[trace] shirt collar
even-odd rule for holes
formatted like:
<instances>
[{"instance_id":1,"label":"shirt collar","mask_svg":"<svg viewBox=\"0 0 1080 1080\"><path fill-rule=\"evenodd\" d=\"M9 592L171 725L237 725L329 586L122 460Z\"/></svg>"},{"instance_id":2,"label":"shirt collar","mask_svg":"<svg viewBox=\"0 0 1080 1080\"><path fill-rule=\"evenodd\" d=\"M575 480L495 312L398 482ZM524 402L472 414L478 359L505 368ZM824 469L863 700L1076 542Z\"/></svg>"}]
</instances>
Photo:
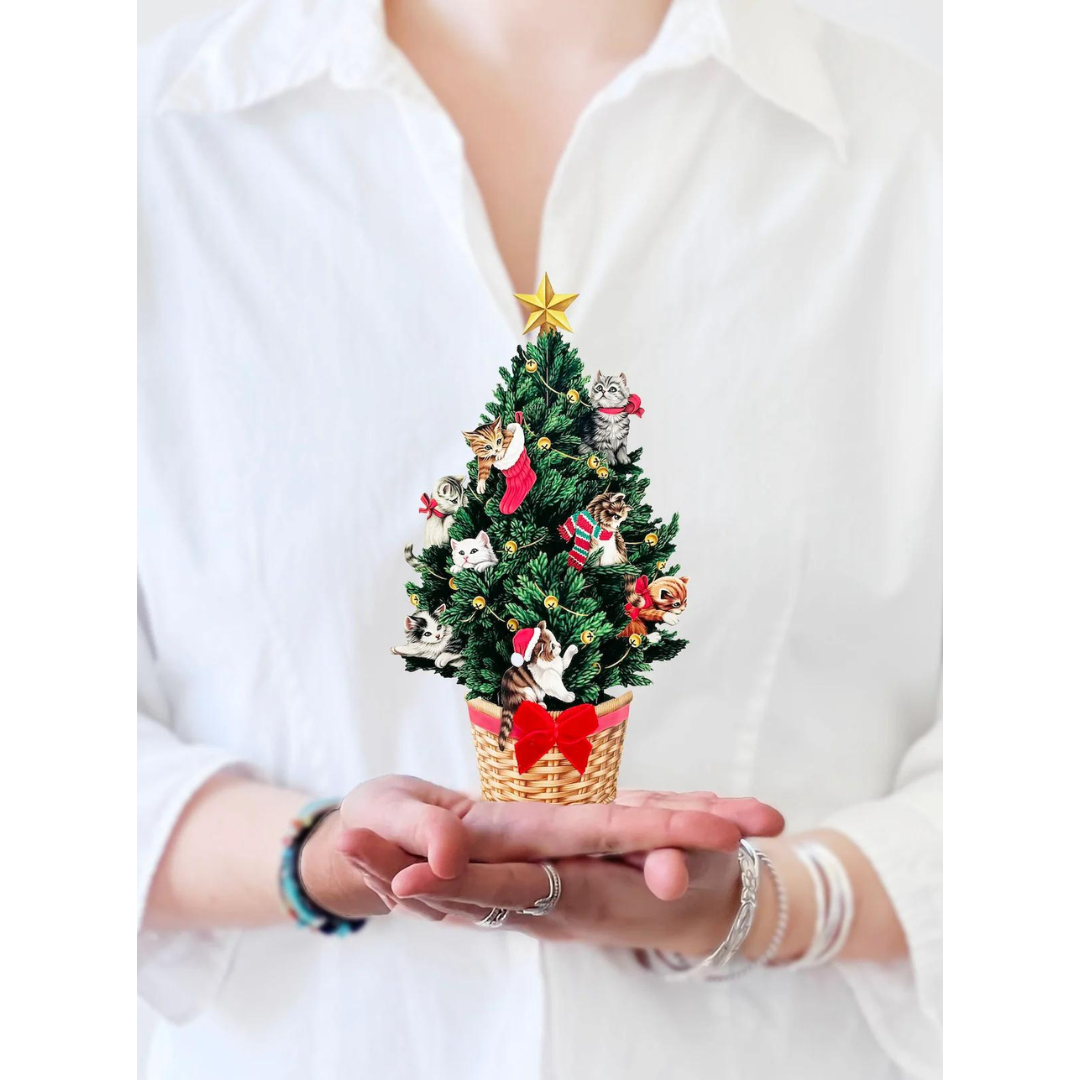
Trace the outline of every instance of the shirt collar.
<instances>
[{"instance_id":1,"label":"shirt collar","mask_svg":"<svg viewBox=\"0 0 1080 1080\"><path fill-rule=\"evenodd\" d=\"M178 79L167 90L159 106L162 112L214 113L241 110L325 76L346 89L389 85L400 70L400 59L385 34L382 0L247 0L218 23ZM656 40L639 63L637 76L687 66L711 56L730 69L757 94L813 126L830 139L843 158L847 133L831 82L815 45L817 21L785 0L674 0Z\"/></svg>"}]
</instances>

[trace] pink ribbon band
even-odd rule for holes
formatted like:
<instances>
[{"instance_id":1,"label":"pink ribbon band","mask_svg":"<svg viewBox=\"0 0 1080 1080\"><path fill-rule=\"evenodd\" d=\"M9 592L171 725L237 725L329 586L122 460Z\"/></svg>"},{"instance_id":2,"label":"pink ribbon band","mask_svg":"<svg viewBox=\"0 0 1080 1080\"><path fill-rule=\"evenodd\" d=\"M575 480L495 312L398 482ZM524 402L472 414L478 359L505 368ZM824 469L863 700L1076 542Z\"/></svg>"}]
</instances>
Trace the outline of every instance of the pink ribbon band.
<instances>
[{"instance_id":1,"label":"pink ribbon band","mask_svg":"<svg viewBox=\"0 0 1080 1080\"><path fill-rule=\"evenodd\" d=\"M474 707L470 701L468 708L470 722L483 729L493 734L498 734L500 723L499 718L490 716ZM627 704L605 715L598 717L597 731L601 731L618 725L627 719L630 711L630 703Z\"/></svg>"}]
</instances>

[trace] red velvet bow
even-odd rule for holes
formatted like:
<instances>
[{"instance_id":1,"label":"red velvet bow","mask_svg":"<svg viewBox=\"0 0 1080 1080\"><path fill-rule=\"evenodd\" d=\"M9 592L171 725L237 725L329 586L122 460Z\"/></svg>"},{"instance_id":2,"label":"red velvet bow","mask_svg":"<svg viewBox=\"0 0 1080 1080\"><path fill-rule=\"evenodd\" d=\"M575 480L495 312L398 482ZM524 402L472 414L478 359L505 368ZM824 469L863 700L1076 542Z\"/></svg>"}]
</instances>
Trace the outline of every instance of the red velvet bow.
<instances>
[{"instance_id":1,"label":"red velvet bow","mask_svg":"<svg viewBox=\"0 0 1080 1080\"><path fill-rule=\"evenodd\" d=\"M643 603L637 604L630 602L625 605L625 610L629 615L634 615L639 607L649 607L651 603L651 596L648 589L649 582L647 576L642 575L635 581L634 586L635 593L642 598Z\"/></svg>"},{"instance_id":2,"label":"red velvet bow","mask_svg":"<svg viewBox=\"0 0 1080 1080\"><path fill-rule=\"evenodd\" d=\"M429 518L433 515L441 519L446 517L446 514L438 509L435 499L429 497L426 492L421 495L421 505L418 510L419 513L424 514Z\"/></svg>"},{"instance_id":3,"label":"red velvet bow","mask_svg":"<svg viewBox=\"0 0 1080 1080\"><path fill-rule=\"evenodd\" d=\"M597 731L598 719L595 707L590 704L576 705L564 711L556 718L535 702L526 701L519 706L514 717L515 744L514 748L519 774L524 774L546 753L556 747L576 770L583 776L593 745L587 737Z\"/></svg>"}]
</instances>

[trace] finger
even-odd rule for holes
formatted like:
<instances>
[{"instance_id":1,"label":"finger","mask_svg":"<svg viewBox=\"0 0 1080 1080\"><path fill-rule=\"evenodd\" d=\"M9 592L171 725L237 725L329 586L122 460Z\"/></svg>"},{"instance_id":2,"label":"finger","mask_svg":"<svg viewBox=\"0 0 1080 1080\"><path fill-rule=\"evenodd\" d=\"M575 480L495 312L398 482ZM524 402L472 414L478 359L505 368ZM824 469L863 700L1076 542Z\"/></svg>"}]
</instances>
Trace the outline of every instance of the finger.
<instances>
[{"instance_id":1,"label":"finger","mask_svg":"<svg viewBox=\"0 0 1080 1080\"><path fill-rule=\"evenodd\" d=\"M644 880L650 891L660 900L671 901L680 899L687 891L690 881L690 873L685 852L670 848L661 848L648 853L643 864Z\"/></svg>"},{"instance_id":2,"label":"finger","mask_svg":"<svg viewBox=\"0 0 1080 1080\"><path fill-rule=\"evenodd\" d=\"M447 918L448 913L437 909L420 901L410 900L401 900L396 903L392 914L406 914L432 922L441 922Z\"/></svg>"},{"instance_id":3,"label":"finger","mask_svg":"<svg viewBox=\"0 0 1080 1080\"><path fill-rule=\"evenodd\" d=\"M337 842L338 851L358 865L367 875L381 880L387 884L404 868L420 860L368 829L348 829L341 832Z\"/></svg>"},{"instance_id":4,"label":"finger","mask_svg":"<svg viewBox=\"0 0 1080 1080\"><path fill-rule=\"evenodd\" d=\"M724 798L707 791L679 792L629 790L620 792L615 804L641 808L645 807L693 810L713 813L726 819L737 825L744 836L758 836L763 837L779 835L784 827L784 818L776 809L753 798Z\"/></svg>"},{"instance_id":5,"label":"finger","mask_svg":"<svg viewBox=\"0 0 1080 1080\"><path fill-rule=\"evenodd\" d=\"M439 898L428 897L424 902L430 909L438 911L444 915L467 921L473 924L477 924L491 912L493 905L487 907Z\"/></svg>"},{"instance_id":6,"label":"finger","mask_svg":"<svg viewBox=\"0 0 1080 1080\"><path fill-rule=\"evenodd\" d=\"M734 851L742 834L738 826L712 813L694 810L592 804L588 805L553 806L537 803L518 802L512 803L473 803L463 821L473 838L472 857L475 862L503 863L570 857L586 854L621 853L667 847L721 851Z\"/></svg>"},{"instance_id":7,"label":"finger","mask_svg":"<svg viewBox=\"0 0 1080 1080\"><path fill-rule=\"evenodd\" d=\"M394 777L358 787L342 803L342 823L347 828L366 828L404 849L407 853L426 859L440 878L452 878L462 871L469 857L469 840L462 818L472 801L456 792L409 777Z\"/></svg>"},{"instance_id":8,"label":"finger","mask_svg":"<svg viewBox=\"0 0 1080 1080\"><path fill-rule=\"evenodd\" d=\"M670 797L677 798L676 793L665 791L656 791L637 789L619 789L615 802L619 805L636 806L640 807L646 805L658 797Z\"/></svg>"},{"instance_id":9,"label":"finger","mask_svg":"<svg viewBox=\"0 0 1080 1080\"><path fill-rule=\"evenodd\" d=\"M547 875L539 865L527 863L481 864L470 864L459 877L451 881L441 879L432 873L429 867L422 863L406 868L392 882L393 893L399 897L421 898L435 902L441 900L477 906L487 911L494 907L521 909L531 906L550 892Z\"/></svg>"},{"instance_id":10,"label":"finger","mask_svg":"<svg viewBox=\"0 0 1080 1080\"><path fill-rule=\"evenodd\" d=\"M406 867L420 861L369 830L350 830L339 837L338 848L361 869L366 886L382 900L389 910L401 907L415 915L433 921L441 921L445 914L436 913L430 906L420 901L404 899L394 895L390 883L396 874Z\"/></svg>"},{"instance_id":11,"label":"finger","mask_svg":"<svg viewBox=\"0 0 1080 1080\"><path fill-rule=\"evenodd\" d=\"M714 812L719 813L739 826L744 836L763 837L774 837L782 833L785 827L785 820L782 814L773 807L756 799L718 799Z\"/></svg>"},{"instance_id":12,"label":"finger","mask_svg":"<svg viewBox=\"0 0 1080 1080\"><path fill-rule=\"evenodd\" d=\"M430 921L441 921L446 913L437 913L432 906L421 901L409 899L402 899L393 895L388 882L368 875L364 873L363 878L366 885L383 903L389 912L393 912L399 908ZM437 914L438 918L432 917Z\"/></svg>"}]
</instances>

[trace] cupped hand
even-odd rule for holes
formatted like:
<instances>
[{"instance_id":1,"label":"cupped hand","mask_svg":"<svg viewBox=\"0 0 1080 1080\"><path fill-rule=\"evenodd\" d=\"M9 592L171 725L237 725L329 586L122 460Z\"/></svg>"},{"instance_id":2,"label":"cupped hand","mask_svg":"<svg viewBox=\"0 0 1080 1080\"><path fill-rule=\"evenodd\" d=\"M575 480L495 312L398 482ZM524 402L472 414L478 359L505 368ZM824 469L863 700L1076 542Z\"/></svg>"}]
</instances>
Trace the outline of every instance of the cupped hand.
<instances>
[{"instance_id":1,"label":"cupped hand","mask_svg":"<svg viewBox=\"0 0 1080 1080\"><path fill-rule=\"evenodd\" d=\"M520 912L548 895L548 879L543 869L535 863L472 864L451 881L437 877L426 863L416 863L400 871L391 881L391 892L404 903L421 903L433 912L476 925L493 907L511 910L505 926L545 940L573 940L606 947L661 948L691 956L707 954L723 940L734 919L739 901L740 872L736 855L725 852L698 852L687 855L687 885L677 900L662 900L653 893L640 869L621 860L578 857L552 860L563 882L560 901L551 912L538 918Z\"/></svg>"},{"instance_id":2,"label":"cupped hand","mask_svg":"<svg viewBox=\"0 0 1080 1080\"><path fill-rule=\"evenodd\" d=\"M543 917L520 914L520 909L531 906L548 893L548 879L542 868L530 862L471 865L451 880L436 877L422 862L403 868L388 882L388 892L402 903L423 905L431 917L452 917L475 924L496 906L512 911L505 926L545 940L574 940L607 947L662 948L690 956L707 954L723 940L735 916L739 900L740 873L734 849L709 850L672 845L624 853L619 860L579 857L551 858L562 879L562 895L555 909ZM785 824L778 811L753 799L723 799L711 792L621 792L616 804L617 808L675 813L705 813L739 826L741 836L776 836Z\"/></svg>"},{"instance_id":3,"label":"cupped hand","mask_svg":"<svg viewBox=\"0 0 1080 1080\"><path fill-rule=\"evenodd\" d=\"M425 918L442 919L447 912L416 898L396 895L391 883L402 870L423 863L440 882L459 879L470 863L512 864L593 854L623 855L658 898L675 899L688 890L691 875L683 851L732 852L742 835L775 835L784 825L779 813L751 799L722 800L708 792L687 794L628 792L614 805L551 806L535 803L486 803L412 777L388 776L359 785L344 801L340 810L305 846L300 873L310 894L321 905L342 915L371 913L370 889L388 910L400 905Z\"/></svg>"}]
</instances>

